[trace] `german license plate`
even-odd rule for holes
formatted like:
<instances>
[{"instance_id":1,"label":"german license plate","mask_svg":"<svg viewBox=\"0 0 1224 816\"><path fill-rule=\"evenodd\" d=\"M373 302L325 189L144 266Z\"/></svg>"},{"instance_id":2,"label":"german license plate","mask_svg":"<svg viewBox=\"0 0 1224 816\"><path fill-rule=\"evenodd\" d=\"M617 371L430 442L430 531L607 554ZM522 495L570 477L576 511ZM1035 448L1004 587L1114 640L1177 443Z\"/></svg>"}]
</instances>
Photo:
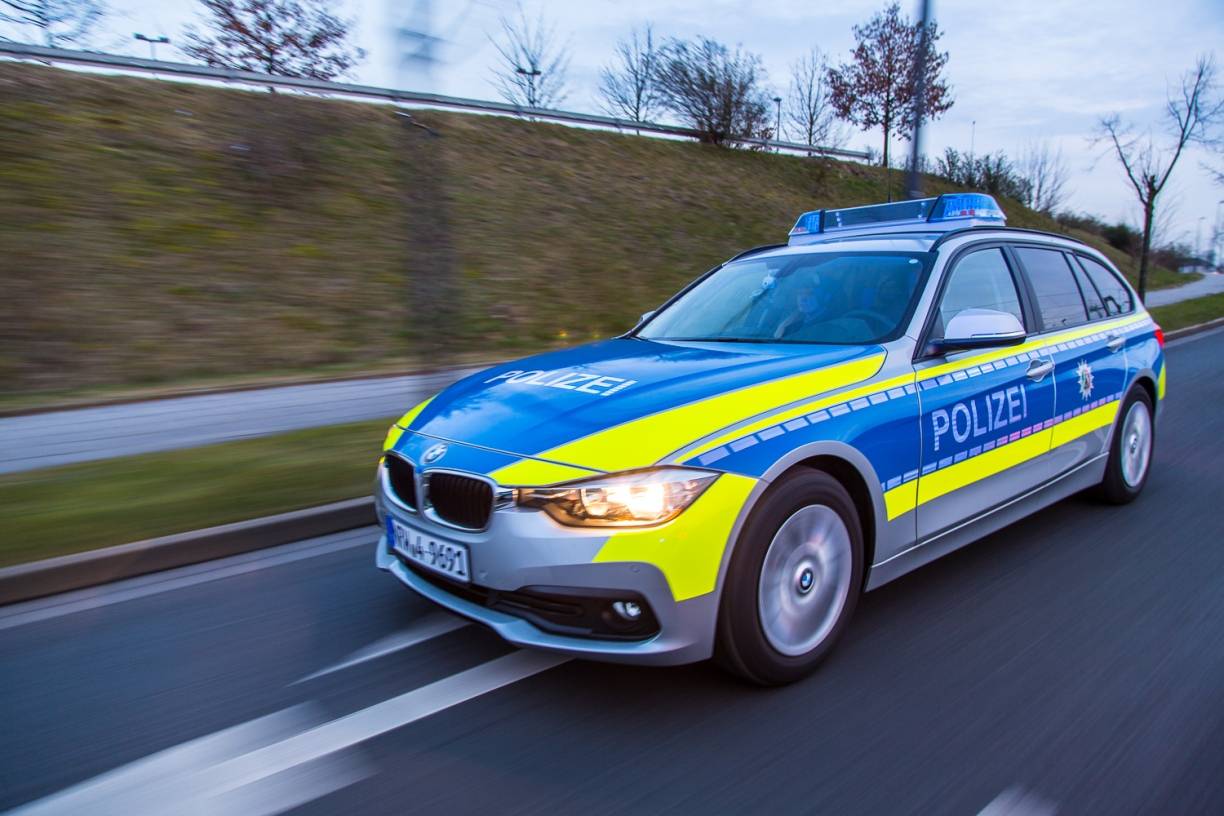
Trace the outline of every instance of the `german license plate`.
<instances>
[{"instance_id":1,"label":"german license plate","mask_svg":"<svg viewBox=\"0 0 1224 816\"><path fill-rule=\"evenodd\" d=\"M392 518L388 518L388 534L393 549L412 562L424 568L464 583L470 582L469 558L468 548L464 545L438 541L401 524Z\"/></svg>"}]
</instances>

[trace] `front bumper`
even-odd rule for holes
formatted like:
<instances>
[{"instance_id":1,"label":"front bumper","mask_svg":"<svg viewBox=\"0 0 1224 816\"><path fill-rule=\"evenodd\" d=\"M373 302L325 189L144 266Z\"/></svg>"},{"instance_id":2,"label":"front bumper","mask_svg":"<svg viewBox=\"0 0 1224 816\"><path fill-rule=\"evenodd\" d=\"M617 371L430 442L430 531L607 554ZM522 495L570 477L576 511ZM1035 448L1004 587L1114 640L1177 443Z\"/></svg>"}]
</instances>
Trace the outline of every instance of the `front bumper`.
<instances>
[{"instance_id":1,"label":"front bumper","mask_svg":"<svg viewBox=\"0 0 1224 816\"><path fill-rule=\"evenodd\" d=\"M413 531L439 542L462 544L468 548L473 584L481 589L512 593L539 587L595 592L602 597L643 599L658 623L656 634L640 639L569 635L543 629L526 618L477 602L478 593L465 592L460 585L411 565L389 548L385 529L377 545L376 564L416 592L455 613L485 625L513 644L593 659L657 665L685 664L712 656L717 617L717 591L712 591L678 602L664 572L654 564L637 561L594 561L612 534L606 529L569 528L553 521L540 511L506 507L495 512L487 529L480 532L453 529L407 510L387 497L385 485L380 481L375 490L381 517L386 514ZM659 546L677 546L661 536Z\"/></svg>"}]
</instances>

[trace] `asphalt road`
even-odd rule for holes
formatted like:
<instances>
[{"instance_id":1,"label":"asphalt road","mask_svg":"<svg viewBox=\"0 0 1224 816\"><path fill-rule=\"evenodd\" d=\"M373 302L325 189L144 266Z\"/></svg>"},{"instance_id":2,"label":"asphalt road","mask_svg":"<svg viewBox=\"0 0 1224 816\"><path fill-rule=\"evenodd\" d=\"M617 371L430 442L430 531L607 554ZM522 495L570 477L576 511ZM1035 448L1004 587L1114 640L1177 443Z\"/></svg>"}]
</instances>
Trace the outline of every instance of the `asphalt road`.
<instances>
[{"instance_id":1,"label":"asphalt road","mask_svg":"<svg viewBox=\"0 0 1224 816\"><path fill-rule=\"evenodd\" d=\"M300 429L397 416L474 369L453 369L430 374L275 387L263 389L198 395L0 418L0 474L156 451L173 450L286 432Z\"/></svg>"},{"instance_id":2,"label":"asphalt road","mask_svg":"<svg viewBox=\"0 0 1224 816\"><path fill-rule=\"evenodd\" d=\"M434 610L372 567L373 530L362 530L0 610L0 810L30 802L29 813L492 813L1047 814L1224 814L1224 411L1224 332L1170 347L1169 405L1160 425L1152 479L1138 503L1115 509L1075 497L866 596L840 650L814 677L785 689L747 688L707 665L661 670L567 661L510 649L489 633Z\"/></svg>"}]
</instances>

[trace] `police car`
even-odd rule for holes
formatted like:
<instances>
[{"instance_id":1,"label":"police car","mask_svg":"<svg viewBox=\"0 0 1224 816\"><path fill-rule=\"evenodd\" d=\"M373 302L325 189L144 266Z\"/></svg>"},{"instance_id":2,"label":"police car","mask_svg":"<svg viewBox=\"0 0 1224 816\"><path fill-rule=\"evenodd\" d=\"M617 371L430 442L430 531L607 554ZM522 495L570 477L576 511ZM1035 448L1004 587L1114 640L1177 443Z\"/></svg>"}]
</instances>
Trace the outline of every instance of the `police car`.
<instances>
[{"instance_id":1,"label":"police car","mask_svg":"<svg viewBox=\"0 0 1224 816\"><path fill-rule=\"evenodd\" d=\"M1067 496L1093 486L1108 503L1129 503L1143 490L1152 456L1156 413L1166 391L1162 334L1118 271L1097 251L1068 237L1005 226L1003 212L989 195L952 194L891 204L803 213L786 244L748 250L698 278L621 337L511 362L468 377L408 412L390 429L378 470L375 501L384 528L376 563L420 595L489 627L513 644L608 660L672 665L716 656L726 667L762 685L790 682L813 669L841 636L861 594Z\"/></svg>"}]
</instances>

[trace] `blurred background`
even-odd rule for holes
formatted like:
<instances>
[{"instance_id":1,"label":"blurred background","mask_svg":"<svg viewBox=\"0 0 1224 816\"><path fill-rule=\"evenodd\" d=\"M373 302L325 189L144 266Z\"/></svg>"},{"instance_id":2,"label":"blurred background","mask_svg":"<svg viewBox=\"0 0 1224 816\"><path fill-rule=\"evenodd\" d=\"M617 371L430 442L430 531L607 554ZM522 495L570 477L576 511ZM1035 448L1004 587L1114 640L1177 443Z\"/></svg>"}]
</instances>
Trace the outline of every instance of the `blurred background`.
<instances>
[{"instance_id":1,"label":"blurred background","mask_svg":"<svg viewBox=\"0 0 1224 816\"><path fill-rule=\"evenodd\" d=\"M397 415L479 365L622 333L695 276L748 247L782 241L798 213L968 189L994 193L1012 225L1067 233L1104 252L1136 285L1166 332L1224 318L1224 88L1217 53L1224 31L1220 2L1032 2L1003 8L975 2L792 4L679 0L562 3L549 0L0 0L0 568L0 603L46 594L12 569L54 557L365 497L382 436ZM1217 563L1153 563L1145 542L1158 533L1219 541L1205 486L1219 484L1218 339L1182 363L1197 388L1168 427L1179 475L1126 520L1047 518L1001 536L1002 561L964 553L880 592L864 614L868 643L816 685L783 693L791 703L922 692L934 708L900 726L891 753L865 734L879 721L821 708L817 720L844 740L821 748L828 764L881 751L916 765L868 794L811 780L812 812L1056 812L1220 812L1224 748L1205 726L1222 723L1224 655L1162 638L1173 628L1217 638L1222 609L1207 580ZM0 808L39 798L123 764L295 703L316 705L250 737L256 742L467 669L501 648L442 621L404 633L426 608L370 574L365 536L309 541L296 571L237 585L188 579L197 596L133 589L148 605L76 618L14 606L0 620L10 741L0 747ZM638 728L691 728L717 746L732 732L769 755L786 710L693 670L658 674L574 666L430 734L458 746L442 779L499 779L490 789L564 812L626 809L636 802L612 781L558 786L468 747L471 724L525 716L580 757L627 750ZM361 763L331 766L298 805L324 812L395 809L381 761L415 756L415 780L448 749L378 744ZM1062 586L1035 557L1077 560L1054 546L1070 538L1112 541L1136 559L1095 594L1070 586L1028 595L1032 580ZM1123 676L1070 684L1079 712L1110 700L1061 743L1062 700L1032 712L1023 701L1063 681L1078 652L1087 676L1115 664ZM747 786L719 799L717 776L749 771L711 760L701 796L655 799L679 810L758 811ZM1003 646L1025 648L1037 617L1058 656L1008 685ZM1188 581L1200 605L1116 604L1146 580L1170 590ZM1149 615L1147 662L1095 633ZM608 693L607 719L587 714L558 675ZM430 802L461 808L497 802L433 779ZM332 672L397 654L355 689ZM1178 727L1147 719L1131 695L1164 699ZM113 812L164 812L164 801L145 789ZM937 652L963 642L970 651L932 666L914 651L916 641ZM272 695L327 665L323 691ZM997 599L956 593L983 573L1000 582ZM996 636L971 630L983 605L1008 624ZM215 699L183 704L200 682L184 666L212 678ZM582 740L564 729L575 718L617 738ZM141 626L164 615L202 639ZM1111 737L1105 721L1129 713L1143 722ZM112 609L105 588L67 603ZM993 697L967 677L993 677L1010 698ZM655 748L660 763L695 762L685 751ZM956 728L960 692L981 706ZM98 812L89 799L60 802L61 812ZM913 669L912 686L898 691L882 679ZM866 706L874 718L906 718L906 709ZM516 730L483 732L509 752ZM692 700L673 697L655 678L695 691ZM980 712L1007 705L996 733ZM1179 671L1193 677L1193 693L1170 689ZM241 798L232 812L280 812ZM353 800L327 798L369 778ZM999 758L1014 752L1032 785ZM671 776L637 780L657 794ZM247 636L213 640L199 627ZM1061 746L1043 771L1043 744ZM1106 757L1115 738L1134 750ZM113 735L139 721L124 747ZM1167 524L1187 494L1180 527ZM1194 750L1159 752L1180 739Z\"/></svg>"}]
</instances>

